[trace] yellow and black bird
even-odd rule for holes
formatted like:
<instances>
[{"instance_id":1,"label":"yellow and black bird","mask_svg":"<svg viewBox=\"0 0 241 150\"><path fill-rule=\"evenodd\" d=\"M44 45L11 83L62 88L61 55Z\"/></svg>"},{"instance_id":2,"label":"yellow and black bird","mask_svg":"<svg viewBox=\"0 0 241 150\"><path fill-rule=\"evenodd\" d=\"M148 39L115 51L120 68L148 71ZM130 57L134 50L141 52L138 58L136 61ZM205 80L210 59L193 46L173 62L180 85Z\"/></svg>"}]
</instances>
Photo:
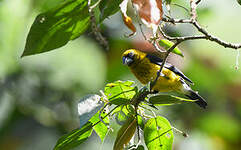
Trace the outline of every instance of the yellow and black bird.
<instances>
[{"instance_id":1,"label":"yellow and black bird","mask_svg":"<svg viewBox=\"0 0 241 150\"><path fill-rule=\"evenodd\" d=\"M193 100L198 100L194 102L199 105L201 107L206 109L207 103L197 92L192 90L188 84L185 82L193 83L189 78L184 75L181 71L174 66L166 62L159 77L157 81L153 87L152 90L158 92L169 92L173 91L181 93L185 95L189 98ZM147 54L138 50L133 49L129 49L124 52L122 56L123 64L128 65L128 66L132 72L136 77L142 84L148 84L148 82L153 81L155 80L157 76L160 69L160 67L163 61L162 59L156 56L149 54Z\"/></svg>"}]
</instances>

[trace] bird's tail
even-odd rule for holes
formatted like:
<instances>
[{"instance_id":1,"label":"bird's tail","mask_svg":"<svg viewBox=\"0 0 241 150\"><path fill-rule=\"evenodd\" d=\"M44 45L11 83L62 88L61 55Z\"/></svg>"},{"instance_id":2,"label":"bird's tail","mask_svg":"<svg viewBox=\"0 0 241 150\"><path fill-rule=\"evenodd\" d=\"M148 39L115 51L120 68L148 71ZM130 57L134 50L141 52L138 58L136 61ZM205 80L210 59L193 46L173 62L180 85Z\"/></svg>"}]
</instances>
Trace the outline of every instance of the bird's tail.
<instances>
[{"instance_id":1,"label":"bird's tail","mask_svg":"<svg viewBox=\"0 0 241 150\"><path fill-rule=\"evenodd\" d=\"M198 100L196 101L194 102L200 106L200 107L205 108L207 107L207 103L197 92L192 90L188 90L188 91L185 95L189 98L193 100Z\"/></svg>"}]
</instances>

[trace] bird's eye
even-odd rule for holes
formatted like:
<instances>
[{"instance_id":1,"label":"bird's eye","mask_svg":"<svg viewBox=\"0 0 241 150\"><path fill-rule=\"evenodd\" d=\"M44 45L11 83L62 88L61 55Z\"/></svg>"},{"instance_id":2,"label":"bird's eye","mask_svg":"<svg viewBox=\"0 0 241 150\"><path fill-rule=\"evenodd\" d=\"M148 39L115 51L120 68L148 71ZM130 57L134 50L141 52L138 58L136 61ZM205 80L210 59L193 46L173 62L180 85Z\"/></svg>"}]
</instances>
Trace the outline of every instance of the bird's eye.
<instances>
[{"instance_id":1,"label":"bird's eye","mask_svg":"<svg viewBox=\"0 0 241 150\"><path fill-rule=\"evenodd\" d=\"M127 55L131 58L134 58L134 54L135 53L131 52Z\"/></svg>"}]
</instances>

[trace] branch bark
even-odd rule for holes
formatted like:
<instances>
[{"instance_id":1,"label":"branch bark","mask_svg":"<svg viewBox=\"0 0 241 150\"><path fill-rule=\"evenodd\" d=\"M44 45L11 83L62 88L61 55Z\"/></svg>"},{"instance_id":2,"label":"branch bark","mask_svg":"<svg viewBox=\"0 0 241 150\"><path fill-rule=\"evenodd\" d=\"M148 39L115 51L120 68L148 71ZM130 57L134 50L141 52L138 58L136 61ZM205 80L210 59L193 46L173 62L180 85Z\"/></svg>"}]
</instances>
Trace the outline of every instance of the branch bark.
<instances>
[{"instance_id":1,"label":"branch bark","mask_svg":"<svg viewBox=\"0 0 241 150\"><path fill-rule=\"evenodd\" d=\"M175 41L174 45L166 51L166 54L163 60L163 62L158 73L157 72L157 76L155 79L151 84L151 91L152 89L156 83L166 62L169 55L176 46L185 41L190 40L204 39L215 42L220 45L226 48L238 49L241 48L241 44L237 44L224 41L215 36L211 35L208 31L200 26L197 20L197 14L196 10L199 3L200 5L201 0L190 0L190 19L176 19L168 17L166 18L162 18L162 21L167 22L174 24L179 23L187 23L193 25L202 35L198 35L179 37L173 37L166 35L163 31L159 25L159 31L165 39L167 39L171 41ZM164 51L160 51L157 45L154 45L157 51L161 52L160 53ZM156 38L152 41L156 42Z\"/></svg>"}]
</instances>

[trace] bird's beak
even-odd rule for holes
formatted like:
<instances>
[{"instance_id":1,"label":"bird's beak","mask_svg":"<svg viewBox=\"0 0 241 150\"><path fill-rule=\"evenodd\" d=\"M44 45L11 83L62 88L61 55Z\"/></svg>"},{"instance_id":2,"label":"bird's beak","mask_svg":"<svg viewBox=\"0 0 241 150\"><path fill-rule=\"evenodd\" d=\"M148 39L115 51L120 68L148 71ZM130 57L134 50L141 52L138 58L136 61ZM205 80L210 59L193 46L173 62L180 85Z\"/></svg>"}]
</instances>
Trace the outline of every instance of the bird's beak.
<instances>
[{"instance_id":1,"label":"bird's beak","mask_svg":"<svg viewBox=\"0 0 241 150\"><path fill-rule=\"evenodd\" d=\"M133 63L133 59L129 57L123 56L122 59L124 65L128 65L129 66Z\"/></svg>"}]
</instances>

